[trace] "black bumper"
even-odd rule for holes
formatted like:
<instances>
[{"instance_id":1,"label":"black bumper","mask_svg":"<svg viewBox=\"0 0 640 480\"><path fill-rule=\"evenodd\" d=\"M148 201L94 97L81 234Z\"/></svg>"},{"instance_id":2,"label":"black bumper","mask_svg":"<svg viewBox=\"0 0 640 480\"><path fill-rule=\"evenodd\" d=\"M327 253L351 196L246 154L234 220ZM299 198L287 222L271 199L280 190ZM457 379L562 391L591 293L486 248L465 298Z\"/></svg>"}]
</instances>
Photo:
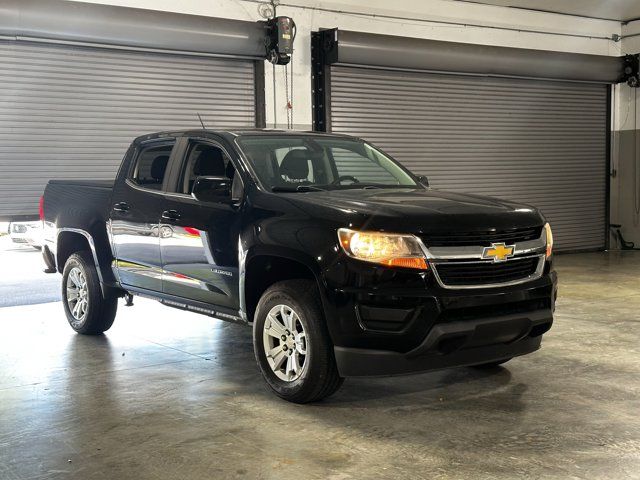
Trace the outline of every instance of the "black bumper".
<instances>
[{"instance_id":1,"label":"black bumper","mask_svg":"<svg viewBox=\"0 0 640 480\"><path fill-rule=\"evenodd\" d=\"M419 346L406 353L388 351L334 346L335 356L340 374L345 377L391 375L412 373L452 367L488 363L526 354L533 352L540 347L542 335L552 326L553 318L551 310L539 310L525 315L520 314L435 325Z\"/></svg>"},{"instance_id":2,"label":"black bumper","mask_svg":"<svg viewBox=\"0 0 640 480\"><path fill-rule=\"evenodd\" d=\"M552 326L557 288L557 275L549 267L542 278L522 284L500 288L461 290L448 290L438 287L427 275L424 279L408 272L384 271L377 284L361 275L350 283L360 286L330 290L325 306L325 314L334 345L335 356L341 376L369 376L403 374L459 366L488 363L530 353L540 348L542 335Z\"/></svg>"}]
</instances>

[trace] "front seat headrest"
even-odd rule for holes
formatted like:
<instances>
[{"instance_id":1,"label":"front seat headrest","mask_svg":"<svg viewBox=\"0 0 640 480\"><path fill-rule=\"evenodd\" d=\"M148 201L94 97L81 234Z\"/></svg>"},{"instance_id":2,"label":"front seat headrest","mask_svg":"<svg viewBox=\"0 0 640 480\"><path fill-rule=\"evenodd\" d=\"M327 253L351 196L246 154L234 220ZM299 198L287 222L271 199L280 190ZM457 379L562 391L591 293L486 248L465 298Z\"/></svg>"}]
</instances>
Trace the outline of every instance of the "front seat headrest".
<instances>
[{"instance_id":1,"label":"front seat headrest","mask_svg":"<svg viewBox=\"0 0 640 480\"><path fill-rule=\"evenodd\" d=\"M193 172L195 176L209 176L224 177L226 174L226 170L224 158L222 151L220 149L213 147L205 147L200 153L194 165Z\"/></svg>"},{"instance_id":2,"label":"front seat headrest","mask_svg":"<svg viewBox=\"0 0 640 480\"><path fill-rule=\"evenodd\" d=\"M304 180L308 178L309 172L309 164L310 152L306 149L295 149L297 150L292 150L285 155L280 166L280 174L291 180Z\"/></svg>"},{"instance_id":3,"label":"front seat headrest","mask_svg":"<svg viewBox=\"0 0 640 480\"><path fill-rule=\"evenodd\" d=\"M169 158L169 155L158 155L153 161L151 166L150 173L151 177L158 182L162 182L164 178L165 173Z\"/></svg>"}]
</instances>

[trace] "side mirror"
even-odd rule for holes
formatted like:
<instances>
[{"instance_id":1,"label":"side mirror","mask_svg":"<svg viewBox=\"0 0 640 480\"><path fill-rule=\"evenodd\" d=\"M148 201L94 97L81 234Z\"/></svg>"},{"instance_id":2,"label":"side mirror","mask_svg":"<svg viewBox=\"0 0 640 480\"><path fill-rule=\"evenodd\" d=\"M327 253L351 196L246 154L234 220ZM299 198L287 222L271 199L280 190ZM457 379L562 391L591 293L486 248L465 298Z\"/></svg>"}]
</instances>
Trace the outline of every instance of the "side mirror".
<instances>
[{"instance_id":1,"label":"side mirror","mask_svg":"<svg viewBox=\"0 0 640 480\"><path fill-rule=\"evenodd\" d=\"M231 194L232 180L224 177L196 177L192 191L192 195L196 200L204 202L223 203L231 203Z\"/></svg>"},{"instance_id":2,"label":"side mirror","mask_svg":"<svg viewBox=\"0 0 640 480\"><path fill-rule=\"evenodd\" d=\"M421 175L419 176L418 177L418 182L424 186L425 187L429 188L429 181L427 176L425 175Z\"/></svg>"}]
</instances>

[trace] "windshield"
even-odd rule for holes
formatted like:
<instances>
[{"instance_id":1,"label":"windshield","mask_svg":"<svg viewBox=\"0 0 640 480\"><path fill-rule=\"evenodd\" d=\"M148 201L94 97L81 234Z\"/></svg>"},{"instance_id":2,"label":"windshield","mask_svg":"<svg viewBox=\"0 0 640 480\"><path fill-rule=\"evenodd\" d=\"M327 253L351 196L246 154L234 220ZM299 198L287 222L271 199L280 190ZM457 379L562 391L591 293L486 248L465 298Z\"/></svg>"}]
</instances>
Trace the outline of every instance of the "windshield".
<instances>
[{"instance_id":1,"label":"windshield","mask_svg":"<svg viewBox=\"0 0 640 480\"><path fill-rule=\"evenodd\" d=\"M345 138L295 135L269 136L243 136L238 138L237 142L253 168L263 186L272 191L300 191L357 188L415 188L417 185L410 175L392 159L362 140Z\"/></svg>"}]
</instances>

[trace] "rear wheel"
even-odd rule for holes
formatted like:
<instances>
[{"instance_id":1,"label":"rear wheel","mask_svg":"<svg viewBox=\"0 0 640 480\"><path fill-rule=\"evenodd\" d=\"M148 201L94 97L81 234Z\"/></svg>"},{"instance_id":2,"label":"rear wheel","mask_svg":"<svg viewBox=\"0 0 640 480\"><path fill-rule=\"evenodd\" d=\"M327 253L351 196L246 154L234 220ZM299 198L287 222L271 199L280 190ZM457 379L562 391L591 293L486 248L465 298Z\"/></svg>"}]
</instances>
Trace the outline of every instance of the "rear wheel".
<instances>
[{"instance_id":1,"label":"rear wheel","mask_svg":"<svg viewBox=\"0 0 640 480\"><path fill-rule=\"evenodd\" d=\"M317 297L318 293L314 283L307 280L289 280L275 284L265 291L258 304L253 329L254 348L256 359L267 385L281 398L296 403L306 403L319 400L329 396L339 389L344 379L339 376L333 352L333 346L327 330Z\"/></svg>"},{"instance_id":2,"label":"rear wheel","mask_svg":"<svg viewBox=\"0 0 640 480\"><path fill-rule=\"evenodd\" d=\"M90 335L100 334L109 329L113 323L117 309L117 297L111 294L103 295L96 269L91 255L85 251L81 251L70 256L65 265L62 282L62 297L66 316L71 327L78 333Z\"/></svg>"}]
</instances>

